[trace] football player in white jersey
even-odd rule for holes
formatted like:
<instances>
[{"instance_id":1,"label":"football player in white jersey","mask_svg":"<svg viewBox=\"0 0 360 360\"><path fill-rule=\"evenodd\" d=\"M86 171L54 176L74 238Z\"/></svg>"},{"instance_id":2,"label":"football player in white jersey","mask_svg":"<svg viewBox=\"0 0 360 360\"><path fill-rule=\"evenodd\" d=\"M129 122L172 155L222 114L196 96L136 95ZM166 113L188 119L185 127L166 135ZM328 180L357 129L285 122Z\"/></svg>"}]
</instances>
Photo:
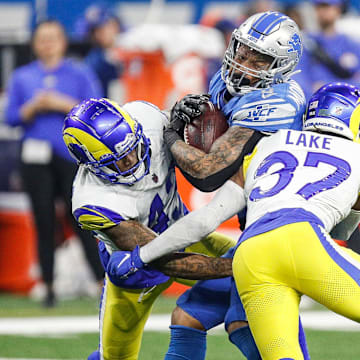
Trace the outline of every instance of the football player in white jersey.
<instances>
[{"instance_id":1,"label":"football player in white jersey","mask_svg":"<svg viewBox=\"0 0 360 360\"><path fill-rule=\"evenodd\" d=\"M188 180L201 191L212 191L223 185L221 192L214 201L221 200L224 193L229 193L235 199L243 196L232 182L224 183L239 169L245 155L251 151L259 139L280 129L302 129L302 117L305 110L305 97L299 85L290 79L302 53L302 45L299 30L295 22L283 14L276 12L258 13L249 18L234 31L223 61L222 68L216 73L211 81L209 91L211 100L224 112L229 124L227 132L216 141L208 154L186 144L182 139L184 124L200 114L200 105L210 97L205 95L189 95L177 103L172 110L170 126L165 130L165 139L178 165ZM248 360L259 360L260 356L254 343L246 321L246 316L235 290L232 280L228 279L201 281L177 300L177 308L173 311L171 332L172 338L166 360L177 359L176 355L182 359L201 360L205 358L206 331L223 322L229 334L229 339L241 350ZM196 211L188 221L194 216L193 226L183 227L178 236L178 243L182 243L180 237L196 239L198 235L220 223L233 212L235 206L227 205L225 210L220 201L210 210L208 206L204 216ZM158 251L157 242L140 250L141 258L146 261ZM303 344L304 357L308 358L303 330L300 325L299 339ZM202 331L195 343L193 329ZM179 338L188 340L179 342ZM231 251L226 256L232 257Z\"/></svg>"},{"instance_id":2,"label":"football player in white jersey","mask_svg":"<svg viewBox=\"0 0 360 360\"><path fill-rule=\"evenodd\" d=\"M255 150L244 163L245 191L247 202L247 222L234 257L233 268L237 288L246 311L251 330L263 360L288 359L303 359L297 336L300 298L305 294L335 312L360 323L360 255L335 243L329 235L330 230L344 218L346 235L350 235L360 222L360 168L359 159L360 149L359 140L360 104L354 109L352 98L360 96L359 88L334 83L320 89L310 100L303 131L281 130L271 137L260 140Z\"/></svg>"},{"instance_id":3,"label":"football player in white jersey","mask_svg":"<svg viewBox=\"0 0 360 360\"><path fill-rule=\"evenodd\" d=\"M263 359L304 359L309 355L304 353L303 339L299 338L299 304L301 295L306 294L333 310L350 318L360 322L360 282L360 256L351 250L338 246L327 233L333 228L339 239L347 240L360 222L360 168L358 164L360 111L360 89L344 83L333 83L325 86L316 92L310 100L304 125L304 131L282 130L271 136L261 139L251 154L247 155L239 171L219 191L211 202L205 207L187 215L150 244L145 246L141 260L146 256L151 260L181 246L189 245L211 230L211 223L222 221L247 206L247 224L238 244L233 266L236 283L246 310L252 332ZM163 248L163 241L174 234L172 242ZM204 224L198 232L188 230L198 224ZM141 268L142 264L138 261L132 265ZM129 271L125 266L124 273Z\"/></svg>"},{"instance_id":4,"label":"football player in white jersey","mask_svg":"<svg viewBox=\"0 0 360 360\"><path fill-rule=\"evenodd\" d=\"M73 213L79 224L85 229L94 231L99 241L99 253L106 272L105 285L100 307L100 343L98 351L90 355L89 359L117 359L136 360L138 356L144 325L150 313L152 305L158 295L172 283L177 276L188 279L216 278L231 275L231 259L213 258L197 254L192 255L186 252L176 253L162 259L127 279L119 279L109 261L110 255L116 260L116 250L132 250L137 245L144 245L188 212L177 192L174 163L170 153L163 141L163 128L168 122L166 115L153 105L142 101L131 102L121 107L107 99L89 99L76 106L66 117L63 130L63 138L70 152L79 163L79 169L73 185ZM185 250L219 257L235 244L233 240L219 234L212 234L196 247Z\"/></svg>"}]
</instances>

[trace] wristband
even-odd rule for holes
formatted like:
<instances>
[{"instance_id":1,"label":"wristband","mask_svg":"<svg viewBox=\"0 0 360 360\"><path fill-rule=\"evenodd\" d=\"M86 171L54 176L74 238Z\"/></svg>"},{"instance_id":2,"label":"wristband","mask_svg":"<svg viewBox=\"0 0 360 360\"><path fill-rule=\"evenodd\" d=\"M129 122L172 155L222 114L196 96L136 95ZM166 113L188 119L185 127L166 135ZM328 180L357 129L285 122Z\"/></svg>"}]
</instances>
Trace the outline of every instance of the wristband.
<instances>
[{"instance_id":1,"label":"wristband","mask_svg":"<svg viewBox=\"0 0 360 360\"><path fill-rule=\"evenodd\" d=\"M170 129L168 128L164 130L164 140L170 150L171 149L172 145L178 140L184 141L183 140L179 134L173 129Z\"/></svg>"}]
</instances>

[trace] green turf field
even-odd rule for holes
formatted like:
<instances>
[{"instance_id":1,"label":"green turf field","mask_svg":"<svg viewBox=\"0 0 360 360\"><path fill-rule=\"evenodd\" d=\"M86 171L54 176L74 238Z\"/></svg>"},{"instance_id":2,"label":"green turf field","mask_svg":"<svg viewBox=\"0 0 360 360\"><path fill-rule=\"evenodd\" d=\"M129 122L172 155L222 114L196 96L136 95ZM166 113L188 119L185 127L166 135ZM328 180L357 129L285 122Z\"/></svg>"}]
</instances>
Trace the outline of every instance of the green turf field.
<instances>
[{"instance_id":1,"label":"green turf field","mask_svg":"<svg viewBox=\"0 0 360 360\"><path fill-rule=\"evenodd\" d=\"M71 359L86 359L88 354L97 346L98 334L77 334L73 335L52 337L14 336L0 335L0 358ZM313 360L353 360L360 359L360 332L330 332L306 330L307 338L311 356ZM2 317L10 317L80 315L97 315L97 299L82 299L60 302L58 308L47 310L41 308L38 303L27 299L11 296L0 296L0 322ZM145 332L141 351L140 360L147 360L162 359L166 351L169 337L168 333L152 332ZM208 342L207 360L213 360L224 359L228 360L245 358L228 341L226 335L209 335ZM154 308L154 313L163 313L170 312L174 305L174 299L161 297Z\"/></svg>"},{"instance_id":2,"label":"green turf field","mask_svg":"<svg viewBox=\"0 0 360 360\"><path fill-rule=\"evenodd\" d=\"M96 347L98 337L97 334L80 334L75 336L56 338L8 336L0 336L0 357L19 358L35 358L39 359L44 358L49 359L86 359L87 355ZM307 330L306 332L312 360L355 360L360 358L360 346L359 342L360 334L352 332L326 332ZM169 337L167 333L145 332L140 357L141 360L147 360L162 359L166 351ZM212 335L208 337L208 348L206 360L217 360L222 358L227 360L238 359L244 359L234 347L233 345L229 343L226 336L218 335Z\"/></svg>"}]
</instances>

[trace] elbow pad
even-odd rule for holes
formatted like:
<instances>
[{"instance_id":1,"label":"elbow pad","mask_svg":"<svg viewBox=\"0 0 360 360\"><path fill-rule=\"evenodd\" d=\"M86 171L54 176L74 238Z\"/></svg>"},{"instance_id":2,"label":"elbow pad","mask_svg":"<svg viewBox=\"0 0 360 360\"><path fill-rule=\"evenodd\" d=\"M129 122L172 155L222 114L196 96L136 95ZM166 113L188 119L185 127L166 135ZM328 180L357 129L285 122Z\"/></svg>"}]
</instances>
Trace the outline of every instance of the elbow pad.
<instances>
[{"instance_id":1,"label":"elbow pad","mask_svg":"<svg viewBox=\"0 0 360 360\"><path fill-rule=\"evenodd\" d=\"M194 187L203 192L213 192L219 188L230 178L238 171L243 161L244 156L240 157L231 164L231 165L223 169L218 172L207 177L202 179L195 178L181 169L180 169L185 178L191 183Z\"/></svg>"}]
</instances>

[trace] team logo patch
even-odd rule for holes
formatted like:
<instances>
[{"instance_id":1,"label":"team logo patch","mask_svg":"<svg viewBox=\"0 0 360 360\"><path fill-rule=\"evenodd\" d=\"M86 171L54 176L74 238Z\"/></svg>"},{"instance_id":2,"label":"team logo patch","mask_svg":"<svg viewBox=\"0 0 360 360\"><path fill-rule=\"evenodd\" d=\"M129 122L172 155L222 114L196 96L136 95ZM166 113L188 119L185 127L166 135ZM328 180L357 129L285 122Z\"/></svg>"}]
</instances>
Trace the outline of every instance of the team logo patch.
<instances>
[{"instance_id":1,"label":"team logo patch","mask_svg":"<svg viewBox=\"0 0 360 360\"><path fill-rule=\"evenodd\" d=\"M158 183L158 179L159 180L157 175L154 173L152 175L152 180L154 183Z\"/></svg>"},{"instance_id":2,"label":"team logo patch","mask_svg":"<svg viewBox=\"0 0 360 360\"><path fill-rule=\"evenodd\" d=\"M314 101L310 103L309 106L309 110L314 109L318 107L318 101Z\"/></svg>"},{"instance_id":3,"label":"team logo patch","mask_svg":"<svg viewBox=\"0 0 360 360\"><path fill-rule=\"evenodd\" d=\"M337 115L341 115L343 112L343 108L339 106L336 106L335 110L334 111L335 114Z\"/></svg>"},{"instance_id":4,"label":"team logo patch","mask_svg":"<svg viewBox=\"0 0 360 360\"><path fill-rule=\"evenodd\" d=\"M290 46L290 47L287 51L288 53L295 52L297 53L297 59L298 61L300 57L302 52L302 47L301 40L300 36L296 33L294 33L292 37L288 42L288 43Z\"/></svg>"},{"instance_id":5,"label":"team logo patch","mask_svg":"<svg viewBox=\"0 0 360 360\"><path fill-rule=\"evenodd\" d=\"M248 34L247 38L249 38L247 39L255 43L259 40L254 37Z\"/></svg>"},{"instance_id":6,"label":"team logo patch","mask_svg":"<svg viewBox=\"0 0 360 360\"><path fill-rule=\"evenodd\" d=\"M252 120L253 121L265 121L270 115L271 114L276 111L277 108L275 107L270 107L269 104L264 104L262 105L257 105L255 108L248 111L247 118Z\"/></svg>"}]
</instances>

